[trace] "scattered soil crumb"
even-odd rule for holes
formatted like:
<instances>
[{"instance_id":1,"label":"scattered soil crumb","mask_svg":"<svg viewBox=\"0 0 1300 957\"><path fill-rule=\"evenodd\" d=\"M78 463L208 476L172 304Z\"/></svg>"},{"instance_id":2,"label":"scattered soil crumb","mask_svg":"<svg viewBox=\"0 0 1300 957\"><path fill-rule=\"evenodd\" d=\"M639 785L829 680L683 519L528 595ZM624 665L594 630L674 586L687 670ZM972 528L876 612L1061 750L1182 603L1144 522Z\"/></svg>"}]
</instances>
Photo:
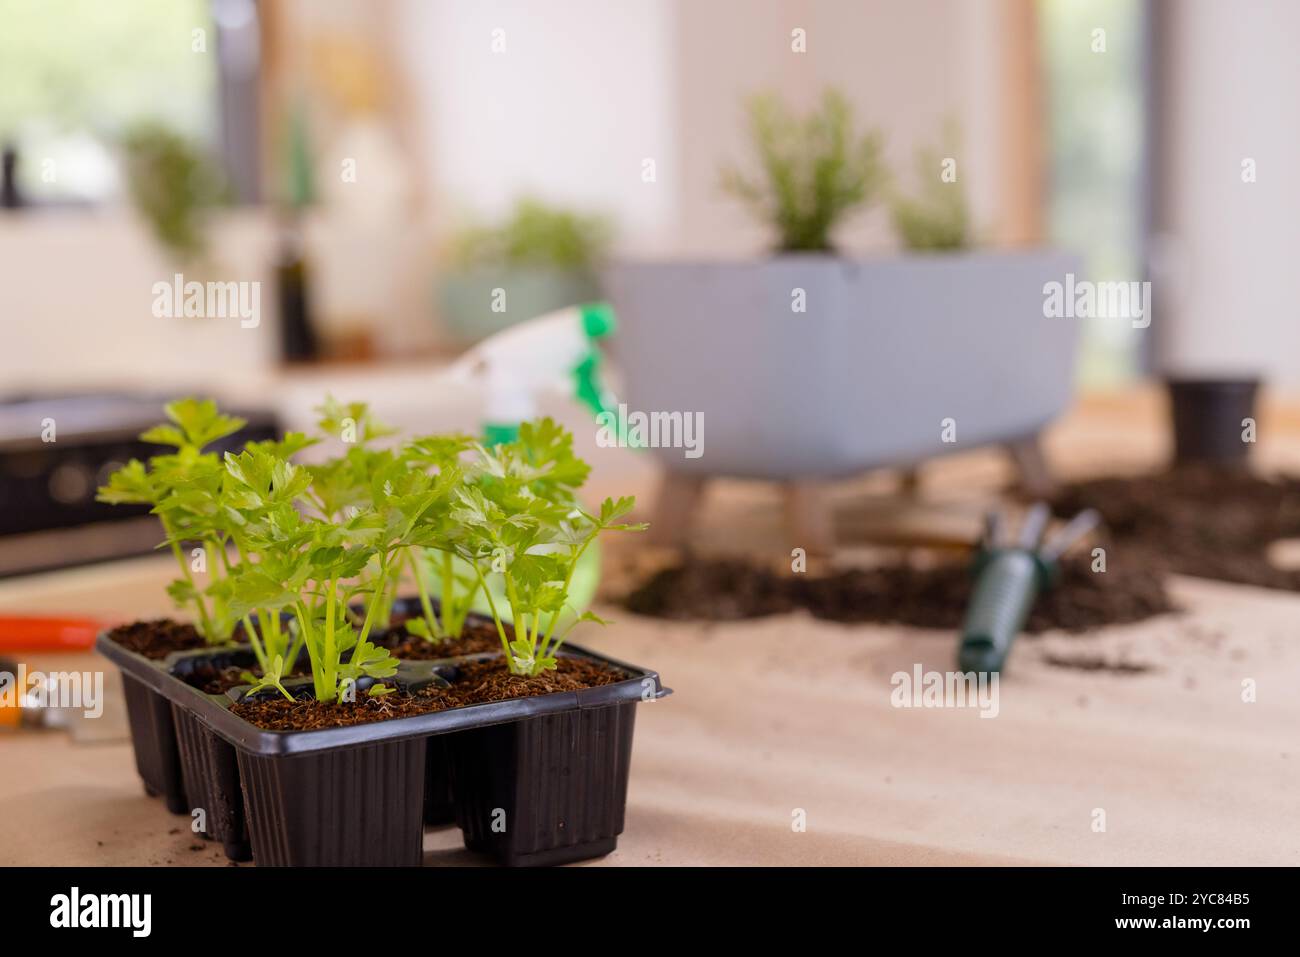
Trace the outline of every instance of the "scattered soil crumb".
<instances>
[{"instance_id":1,"label":"scattered soil crumb","mask_svg":"<svg viewBox=\"0 0 1300 957\"><path fill-rule=\"evenodd\" d=\"M1049 653L1043 656L1044 662L1054 667L1093 672L1103 672L1128 675L1145 673L1155 670L1152 665L1145 663L1111 660L1099 655L1058 655Z\"/></svg>"}]
</instances>

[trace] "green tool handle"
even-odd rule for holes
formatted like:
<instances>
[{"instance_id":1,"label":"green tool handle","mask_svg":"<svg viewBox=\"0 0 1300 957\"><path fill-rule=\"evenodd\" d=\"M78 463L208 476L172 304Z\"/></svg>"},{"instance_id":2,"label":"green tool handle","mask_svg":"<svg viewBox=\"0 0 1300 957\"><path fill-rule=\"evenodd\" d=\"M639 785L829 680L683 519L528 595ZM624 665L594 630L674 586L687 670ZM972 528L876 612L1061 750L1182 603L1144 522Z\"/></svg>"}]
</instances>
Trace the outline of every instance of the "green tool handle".
<instances>
[{"instance_id":1,"label":"green tool handle","mask_svg":"<svg viewBox=\"0 0 1300 957\"><path fill-rule=\"evenodd\" d=\"M1047 569L1034 553L1021 549L1007 549L990 552L977 566L977 577L963 626L958 662L962 672L999 672L1003 666L1012 643L1023 627L1038 592L1047 581Z\"/></svg>"}]
</instances>

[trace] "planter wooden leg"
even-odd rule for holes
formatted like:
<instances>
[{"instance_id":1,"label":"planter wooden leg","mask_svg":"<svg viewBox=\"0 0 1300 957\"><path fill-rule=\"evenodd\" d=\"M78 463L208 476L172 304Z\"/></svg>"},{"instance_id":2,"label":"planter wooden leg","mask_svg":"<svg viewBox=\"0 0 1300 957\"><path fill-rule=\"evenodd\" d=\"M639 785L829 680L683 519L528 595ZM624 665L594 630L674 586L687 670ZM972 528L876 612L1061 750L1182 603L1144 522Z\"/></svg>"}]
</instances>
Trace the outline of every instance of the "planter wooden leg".
<instances>
[{"instance_id":1,"label":"planter wooden leg","mask_svg":"<svg viewBox=\"0 0 1300 957\"><path fill-rule=\"evenodd\" d=\"M666 472L661 480L648 533L650 543L654 545L679 548L686 544L696 510L705 490L706 478L702 476L670 472Z\"/></svg>"},{"instance_id":2,"label":"planter wooden leg","mask_svg":"<svg viewBox=\"0 0 1300 957\"><path fill-rule=\"evenodd\" d=\"M1006 443L1005 448L1011 457L1019 475L1019 484L1022 490L1031 497L1040 498L1050 497L1056 492L1056 486L1042 450L1039 436L1035 434L1026 438Z\"/></svg>"},{"instance_id":3,"label":"planter wooden leg","mask_svg":"<svg viewBox=\"0 0 1300 957\"><path fill-rule=\"evenodd\" d=\"M824 488L813 482L796 481L784 483L783 488L787 534L793 547L801 547L810 555L828 556L833 553L835 544L829 505Z\"/></svg>"}]
</instances>

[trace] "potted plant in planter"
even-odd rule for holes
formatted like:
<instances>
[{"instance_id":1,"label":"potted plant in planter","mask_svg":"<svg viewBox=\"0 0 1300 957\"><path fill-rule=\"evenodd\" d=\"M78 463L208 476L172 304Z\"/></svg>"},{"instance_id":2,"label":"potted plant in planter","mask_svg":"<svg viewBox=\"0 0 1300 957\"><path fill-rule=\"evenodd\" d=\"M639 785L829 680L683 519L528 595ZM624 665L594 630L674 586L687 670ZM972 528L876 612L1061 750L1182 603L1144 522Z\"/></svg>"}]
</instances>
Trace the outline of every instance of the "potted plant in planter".
<instances>
[{"instance_id":1,"label":"potted plant in planter","mask_svg":"<svg viewBox=\"0 0 1300 957\"><path fill-rule=\"evenodd\" d=\"M901 242L911 252L953 252L970 248L973 244L970 216L963 181L956 174L955 158L959 151L955 125L949 123L946 127L941 149L929 146L917 148L915 160L917 188L910 194L896 187L890 188L889 203L892 224Z\"/></svg>"},{"instance_id":2,"label":"potted plant in planter","mask_svg":"<svg viewBox=\"0 0 1300 957\"><path fill-rule=\"evenodd\" d=\"M473 342L506 328L513 322L601 298L596 270L613 234L609 222L602 217L551 206L533 197L520 198L509 216L499 225L469 225L453 237L450 253L452 272L441 280L438 298L440 316L445 327L458 341Z\"/></svg>"},{"instance_id":3,"label":"potted plant in planter","mask_svg":"<svg viewBox=\"0 0 1300 957\"><path fill-rule=\"evenodd\" d=\"M784 485L791 544L816 552L833 548L831 525L815 484L875 467L909 467L937 454L997 442L1032 448L1025 440L1063 410L1070 397L1076 329L1070 322L1044 318L1043 285L1073 269L1072 258L1045 251L857 259L836 252L836 230L846 217L882 195L887 181L880 159L880 136L857 131L844 98L828 92L817 110L799 120L767 97L754 102L750 116L758 173L724 172L723 185L772 226L773 256L749 262L616 262L605 274L607 296L621 319L613 350L624 372L624 392L630 410L690 413L709 422L703 454L689 458L676 448L652 448L666 471L653 524L660 541L680 542L708 479L719 476L765 479Z\"/></svg>"},{"instance_id":4,"label":"potted plant in planter","mask_svg":"<svg viewBox=\"0 0 1300 957\"><path fill-rule=\"evenodd\" d=\"M188 800L216 820L211 831L236 855L242 839L262 864L352 864L419 863L422 825L431 799L444 800L447 778L456 780L454 809L469 845L508 863L560 862L609 852L622 828L634 703L666 693L653 673L567 645L568 628L559 629L575 564L599 533L637 527L621 521L633 500L608 500L595 512L585 511L575 496L588 470L572 453L572 437L548 420L522 426L518 441L486 449L458 436L428 436L385 451L367 445L380 432L361 406L325 405L322 423L327 429L348 420L359 441L343 455L319 466L295 466L291 456L311 441L302 435L250 444L213 466L201 450L205 436L230 426L210 404L187 400L168 408L196 425L175 430L187 471L161 496L162 466L127 465L104 490L107 499L150 490L173 545L193 534L218 552L222 572L201 585L191 575L173 596L203 609L218 646L148 658L133 650L134 625L102 635L99 647L134 680L171 703ZM495 648L471 654L445 653L404 658L389 648L382 621L394 621L396 585L408 571L418 583L430 554L446 555L468 568L480 586L490 572L505 576L511 615L474 623L495 633ZM457 615L426 594L415 604L431 644L455 640L448 625ZM452 606L465 608L465 595L444 581ZM540 791L550 796L543 809L528 803Z\"/></svg>"}]
</instances>

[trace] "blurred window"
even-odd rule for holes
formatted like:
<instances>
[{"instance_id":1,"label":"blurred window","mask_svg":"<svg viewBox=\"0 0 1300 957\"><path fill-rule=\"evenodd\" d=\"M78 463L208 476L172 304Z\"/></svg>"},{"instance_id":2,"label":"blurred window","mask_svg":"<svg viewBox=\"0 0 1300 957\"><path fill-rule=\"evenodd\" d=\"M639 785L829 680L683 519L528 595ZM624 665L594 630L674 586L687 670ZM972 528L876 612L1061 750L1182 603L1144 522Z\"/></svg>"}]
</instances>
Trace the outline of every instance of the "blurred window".
<instances>
[{"instance_id":1,"label":"blurred window","mask_svg":"<svg viewBox=\"0 0 1300 957\"><path fill-rule=\"evenodd\" d=\"M1147 210L1144 185L1146 77L1143 68L1146 34L1144 4L1138 0L1039 0L1042 62L1047 73L1050 165L1048 229L1052 242L1083 254L1088 278L1096 281L1145 279L1142 252ZM1085 322L1079 380L1086 386L1115 385L1138 374L1141 363L1139 331L1123 320L1096 319Z\"/></svg>"},{"instance_id":2,"label":"blurred window","mask_svg":"<svg viewBox=\"0 0 1300 957\"><path fill-rule=\"evenodd\" d=\"M247 141L255 128L256 8L254 0L0 0L0 143L17 148L17 184L24 201L34 203L101 202L122 194L118 142L134 127L160 124L194 142L221 160L238 196L245 199L255 186L256 143Z\"/></svg>"}]
</instances>

